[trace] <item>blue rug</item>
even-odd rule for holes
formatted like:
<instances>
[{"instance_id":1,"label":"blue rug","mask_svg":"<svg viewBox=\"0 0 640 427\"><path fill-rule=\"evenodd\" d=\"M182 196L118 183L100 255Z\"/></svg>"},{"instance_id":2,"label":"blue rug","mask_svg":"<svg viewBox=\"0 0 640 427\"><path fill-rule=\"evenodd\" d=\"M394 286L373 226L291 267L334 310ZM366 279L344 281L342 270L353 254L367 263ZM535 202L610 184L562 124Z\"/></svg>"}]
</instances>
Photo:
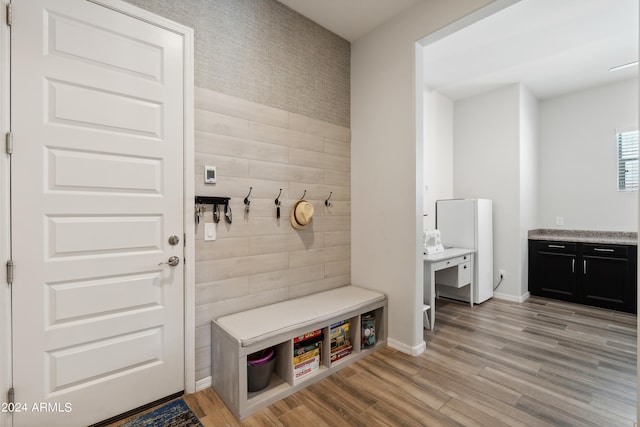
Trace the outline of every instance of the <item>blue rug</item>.
<instances>
[{"instance_id":1,"label":"blue rug","mask_svg":"<svg viewBox=\"0 0 640 427\"><path fill-rule=\"evenodd\" d=\"M178 399L162 406L148 413L121 425L121 427L202 427L202 425L196 416L182 399Z\"/></svg>"}]
</instances>

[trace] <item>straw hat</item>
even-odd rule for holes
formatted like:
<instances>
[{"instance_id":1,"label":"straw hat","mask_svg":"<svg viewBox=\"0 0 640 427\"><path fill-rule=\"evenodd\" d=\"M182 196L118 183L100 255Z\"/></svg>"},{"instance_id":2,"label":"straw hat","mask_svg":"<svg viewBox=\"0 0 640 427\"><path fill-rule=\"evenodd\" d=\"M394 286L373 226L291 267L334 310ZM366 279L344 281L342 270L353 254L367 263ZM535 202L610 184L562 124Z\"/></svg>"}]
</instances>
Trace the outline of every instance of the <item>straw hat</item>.
<instances>
[{"instance_id":1,"label":"straw hat","mask_svg":"<svg viewBox=\"0 0 640 427\"><path fill-rule=\"evenodd\" d=\"M291 213L291 223L294 228L299 229L304 229L311 223L314 211L314 208L312 204L305 200L299 200L293 207Z\"/></svg>"}]
</instances>

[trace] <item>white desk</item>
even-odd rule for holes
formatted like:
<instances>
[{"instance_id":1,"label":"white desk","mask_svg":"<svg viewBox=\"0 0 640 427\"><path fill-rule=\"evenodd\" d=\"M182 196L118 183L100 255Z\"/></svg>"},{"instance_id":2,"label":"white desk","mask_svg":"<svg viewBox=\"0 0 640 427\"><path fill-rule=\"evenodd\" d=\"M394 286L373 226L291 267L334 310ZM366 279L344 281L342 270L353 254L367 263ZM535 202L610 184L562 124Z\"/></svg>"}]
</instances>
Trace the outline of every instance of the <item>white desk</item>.
<instances>
[{"instance_id":1,"label":"white desk","mask_svg":"<svg viewBox=\"0 0 640 427\"><path fill-rule=\"evenodd\" d=\"M435 254L424 255L424 303L430 305L430 328L433 329L435 325L435 303L436 295L435 290L436 284L446 286L450 286L458 288L468 286L469 290L469 297L470 305L473 306L473 292L474 250L461 248L447 248L443 252ZM437 279L436 272L439 272Z\"/></svg>"}]
</instances>

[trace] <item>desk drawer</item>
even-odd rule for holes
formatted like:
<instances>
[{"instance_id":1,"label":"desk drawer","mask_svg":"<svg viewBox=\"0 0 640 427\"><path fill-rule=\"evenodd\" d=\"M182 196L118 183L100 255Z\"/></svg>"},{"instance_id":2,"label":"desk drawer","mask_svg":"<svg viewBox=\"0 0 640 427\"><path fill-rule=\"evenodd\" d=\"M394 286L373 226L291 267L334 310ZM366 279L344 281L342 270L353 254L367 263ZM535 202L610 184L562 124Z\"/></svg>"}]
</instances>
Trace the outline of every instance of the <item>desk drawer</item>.
<instances>
[{"instance_id":1,"label":"desk drawer","mask_svg":"<svg viewBox=\"0 0 640 427\"><path fill-rule=\"evenodd\" d=\"M460 288L470 284L471 280L471 265L470 261L467 261L435 272L436 285L441 285Z\"/></svg>"},{"instance_id":2,"label":"desk drawer","mask_svg":"<svg viewBox=\"0 0 640 427\"><path fill-rule=\"evenodd\" d=\"M463 263L458 265L458 286L463 286L471 283L471 265L470 261Z\"/></svg>"},{"instance_id":3,"label":"desk drawer","mask_svg":"<svg viewBox=\"0 0 640 427\"><path fill-rule=\"evenodd\" d=\"M462 256L456 257L434 263L433 267L436 271L470 261L470 255L464 255Z\"/></svg>"}]
</instances>

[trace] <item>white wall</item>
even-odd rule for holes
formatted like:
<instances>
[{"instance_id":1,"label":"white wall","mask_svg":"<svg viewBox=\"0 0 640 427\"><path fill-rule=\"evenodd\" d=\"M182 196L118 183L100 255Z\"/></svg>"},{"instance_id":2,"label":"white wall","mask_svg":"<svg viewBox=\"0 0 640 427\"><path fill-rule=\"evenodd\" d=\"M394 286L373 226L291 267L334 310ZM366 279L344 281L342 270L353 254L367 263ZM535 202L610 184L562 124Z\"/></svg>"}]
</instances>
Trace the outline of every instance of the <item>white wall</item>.
<instances>
[{"instance_id":1,"label":"white wall","mask_svg":"<svg viewBox=\"0 0 640 427\"><path fill-rule=\"evenodd\" d=\"M538 158L538 101L528 89L521 85L520 90L520 169L519 173L520 195L520 258L521 262L520 279L520 291L518 295L521 299L528 297L528 231L537 228L538 184L539 163ZM496 289L497 296L502 294L502 289Z\"/></svg>"},{"instance_id":2,"label":"white wall","mask_svg":"<svg viewBox=\"0 0 640 427\"><path fill-rule=\"evenodd\" d=\"M499 268L506 270L505 278L498 290L502 294L516 300L522 295L522 288L520 272L522 267L520 205L520 113L521 85L513 84L503 88L458 101L454 103L454 178L453 192L455 198L484 198L493 200L494 258L494 282L497 282Z\"/></svg>"},{"instance_id":3,"label":"white wall","mask_svg":"<svg viewBox=\"0 0 640 427\"><path fill-rule=\"evenodd\" d=\"M352 283L383 292L388 296L389 316L389 344L408 353L419 353L424 347L421 318L422 292L422 257L421 253L422 211L422 168L418 166L422 161L422 134L418 146L416 140L416 80L414 60L417 40L445 26L453 21L490 2L486 0L431 0L422 1L352 44L351 80L352 178Z\"/></svg>"},{"instance_id":4,"label":"white wall","mask_svg":"<svg viewBox=\"0 0 640 427\"><path fill-rule=\"evenodd\" d=\"M424 184L423 213L428 214L423 219L424 229L435 229L435 201L441 199L448 199L453 197L453 102L448 98L437 91L425 90L424 94L425 114L425 125L424 154Z\"/></svg>"},{"instance_id":5,"label":"white wall","mask_svg":"<svg viewBox=\"0 0 640 427\"><path fill-rule=\"evenodd\" d=\"M552 98L540 102L539 144L540 158L540 171L538 223L541 228L562 228L556 225L556 216L564 217L564 228L581 230L638 231L637 192L617 192L617 174L615 132L617 128L638 125L638 87L637 78Z\"/></svg>"}]
</instances>

